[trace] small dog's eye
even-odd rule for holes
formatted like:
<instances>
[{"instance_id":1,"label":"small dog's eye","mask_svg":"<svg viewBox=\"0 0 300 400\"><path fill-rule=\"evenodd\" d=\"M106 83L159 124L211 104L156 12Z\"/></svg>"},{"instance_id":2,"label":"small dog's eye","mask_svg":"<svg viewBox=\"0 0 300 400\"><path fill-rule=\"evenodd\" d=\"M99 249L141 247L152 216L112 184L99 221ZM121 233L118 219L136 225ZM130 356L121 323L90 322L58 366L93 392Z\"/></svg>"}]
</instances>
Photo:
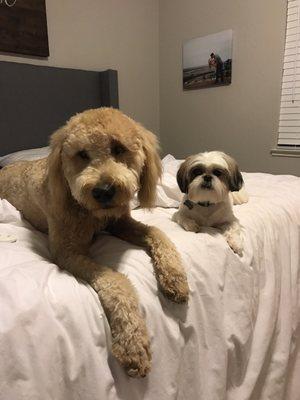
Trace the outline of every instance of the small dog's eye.
<instances>
[{"instance_id":1,"label":"small dog's eye","mask_svg":"<svg viewBox=\"0 0 300 400\"><path fill-rule=\"evenodd\" d=\"M214 175L218 177L222 175L222 171L218 169L215 169L212 171Z\"/></svg>"},{"instance_id":2,"label":"small dog's eye","mask_svg":"<svg viewBox=\"0 0 300 400\"><path fill-rule=\"evenodd\" d=\"M196 168L192 170L192 176L195 177L203 174L203 169L201 168Z\"/></svg>"},{"instance_id":3,"label":"small dog's eye","mask_svg":"<svg viewBox=\"0 0 300 400\"><path fill-rule=\"evenodd\" d=\"M84 160L89 160L90 158L87 152L88 151L82 150L77 153L80 158Z\"/></svg>"},{"instance_id":4,"label":"small dog's eye","mask_svg":"<svg viewBox=\"0 0 300 400\"><path fill-rule=\"evenodd\" d=\"M112 155L117 156L122 154L126 152L126 148L123 145L119 144L113 144L113 147L112 145L111 151Z\"/></svg>"}]
</instances>

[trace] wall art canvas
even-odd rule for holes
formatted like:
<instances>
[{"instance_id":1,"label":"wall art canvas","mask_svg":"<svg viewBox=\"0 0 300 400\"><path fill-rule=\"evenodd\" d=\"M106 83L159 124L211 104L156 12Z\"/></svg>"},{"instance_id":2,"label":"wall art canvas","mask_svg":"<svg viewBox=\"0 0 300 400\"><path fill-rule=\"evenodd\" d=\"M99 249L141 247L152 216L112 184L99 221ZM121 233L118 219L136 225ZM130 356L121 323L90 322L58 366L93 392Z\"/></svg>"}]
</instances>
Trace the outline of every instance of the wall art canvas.
<instances>
[{"instance_id":1,"label":"wall art canvas","mask_svg":"<svg viewBox=\"0 0 300 400\"><path fill-rule=\"evenodd\" d=\"M221 32L220 32L203 37L194 38L187 41L183 44L183 90L189 90L220 86L229 85L232 79L232 54L233 30L226 30Z\"/></svg>"},{"instance_id":2,"label":"wall art canvas","mask_svg":"<svg viewBox=\"0 0 300 400\"><path fill-rule=\"evenodd\" d=\"M0 51L12 53L45 57L49 56L49 52L47 28L46 9L45 0L0 0Z\"/></svg>"}]
</instances>

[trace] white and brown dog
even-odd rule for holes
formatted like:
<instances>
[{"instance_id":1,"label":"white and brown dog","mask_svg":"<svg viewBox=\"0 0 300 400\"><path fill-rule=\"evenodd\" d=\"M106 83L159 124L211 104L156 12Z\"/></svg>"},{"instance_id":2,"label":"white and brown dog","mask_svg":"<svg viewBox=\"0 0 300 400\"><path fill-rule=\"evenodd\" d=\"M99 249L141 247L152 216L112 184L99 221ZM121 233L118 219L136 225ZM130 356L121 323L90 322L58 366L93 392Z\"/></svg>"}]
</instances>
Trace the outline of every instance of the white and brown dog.
<instances>
[{"instance_id":1,"label":"white and brown dog","mask_svg":"<svg viewBox=\"0 0 300 400\"><path fill-rule=\"evenodd\" d=\"M181 191L185 194L178 210L173 216L173 220L183 227L186 231L198 232L204 227L213 227L218 229L222 232L233 251L241 256L243 251L243 241L241 233L241 227L238 219L234 216L232 207L233 199L231 192L240 192L236 197L237 203L242 203L247 201L247 196L243 187L243 179L237 164L233 158L222 152L216 151L200 153L189 157L181 164L177 174L177 181Z\"/></svg>"}]
</instances>

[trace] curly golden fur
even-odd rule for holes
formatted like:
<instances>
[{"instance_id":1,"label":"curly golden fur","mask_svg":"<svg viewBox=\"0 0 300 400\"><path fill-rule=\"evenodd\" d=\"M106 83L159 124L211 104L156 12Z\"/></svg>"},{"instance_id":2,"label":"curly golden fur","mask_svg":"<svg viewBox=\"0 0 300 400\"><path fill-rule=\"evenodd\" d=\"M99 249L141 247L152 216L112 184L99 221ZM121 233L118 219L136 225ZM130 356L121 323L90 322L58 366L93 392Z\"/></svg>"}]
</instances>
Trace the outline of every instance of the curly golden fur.
<instances>
[{"instance_id":1,"label":"curly golden fur","mask_svg":"<svg viewBox=\"0 0 300 400\"><path fill-rule=\"evenodd\" d=\"M102 108L86 111L71 118L66 125L53 134L51 140L51 153L47 158L36 161L19 162L6 167L0 171L0 197L6 199L21 211L26 219L39 230L49 233L50 250L54 260L58 266L90 284L98 294L110 324L112 337L112 352L124 367L130 376L145 376L150 369L151 355L148 336L145 323L139 310L137 295L129 280L122 274L92 260L88 255L88 250L94 234L105 229L125 240L145 247L152 257L155 273L160 289L167 297L176 302L188 301L188 285L180 258L173 244L159 229L145 225L131 218L129 202L137 191L141 207L151 208L155 198L156 184L161 172L161 165L157 150L158 146L156 138L152 133L119 111L111 108Z\"/></svg>"}]
</instances>

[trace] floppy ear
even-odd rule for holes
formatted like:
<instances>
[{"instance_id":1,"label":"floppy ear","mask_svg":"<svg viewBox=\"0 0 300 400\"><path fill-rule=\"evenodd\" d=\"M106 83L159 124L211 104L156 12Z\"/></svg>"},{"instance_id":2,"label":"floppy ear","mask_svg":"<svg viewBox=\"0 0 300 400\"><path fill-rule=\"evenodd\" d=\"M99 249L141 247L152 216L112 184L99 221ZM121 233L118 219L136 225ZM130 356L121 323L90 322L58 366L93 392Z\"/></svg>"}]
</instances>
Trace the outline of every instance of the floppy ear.
<instances>
[{"instance_id":1,"label":"floppy ear","mask_svg":"<svg viewBox=\"0 0 300 400\"><path fill-rule=\"evenodd\" d=\"M145 155L145 160L142 172L140 178L140 188L138 193L138 197L141 207L150 208L154 206L156 195L156 187L158 180L161 176L162 170L161 161L158 153L159 149L158 141L155 135L140 125L138 125L139 132L141 137L142 141L143 150Z\"/></svg>"},{"instance_id":2,"label":"floppy ear","mask_svg":"<svg viewBox=\"0 0 300 400\"><path fill-rule=\"evenodd\" d=\"M188 192L189 179L188 176L188 168L189 158L187 158L180 166L180 167L177 173L177 182L181 192L186 193Z\"/></svg>"},{"instance_id":3,"label":"floppy ear","mask_svg":"<svg viewBox=\"0 0 300 400\"><path fill-rule=\"evenodd\" d=\"M224 153L223 152L223 157L225 160L228 166L229 174L229 179L228 181L229 185L229 189L231 192L238 191L242 188L244 182L243 179L242 175L240 171L237 163L233 158L228 155Z\"/></svg>"},{"instance_id":4,"label":"floppy ear","mask_svg":"<svg viewBox=\"0 0 300 400\"><path fill-rule=\"evenodd\" d=\"M61 128L52 135L50 139L50 148L51 150L47 160L48 184L49 191L51 197L55 199L55 204L62 204L63 201L66 195L66 190L65 186L66 184L64 176L62 171L62 167L61 156L62 146L66 136L66 132L64 128Z\"/></svg>"}]
</instances>

